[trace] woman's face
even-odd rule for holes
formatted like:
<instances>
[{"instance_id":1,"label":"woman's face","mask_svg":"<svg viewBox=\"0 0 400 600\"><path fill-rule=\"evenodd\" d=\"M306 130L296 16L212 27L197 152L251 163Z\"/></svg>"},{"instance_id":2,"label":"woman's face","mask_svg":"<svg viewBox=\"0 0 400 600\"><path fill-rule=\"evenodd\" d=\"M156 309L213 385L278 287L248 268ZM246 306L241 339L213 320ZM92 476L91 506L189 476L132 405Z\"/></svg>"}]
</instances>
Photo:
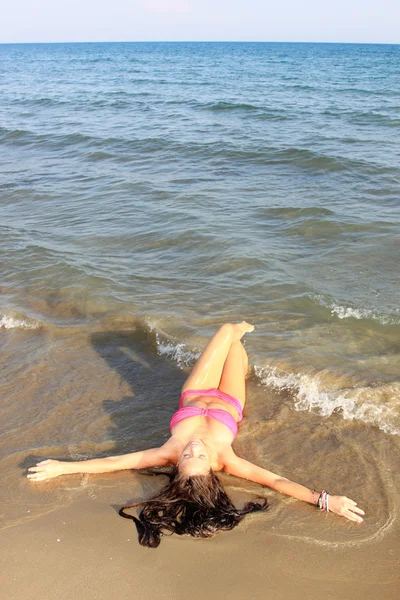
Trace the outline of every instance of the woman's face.
<instances>
[{"instance_id":1,"label":"woman's face","mask_svg":"<svg viewBox=\"0 0 400 600\"><path fill-rule=\"evenodd\" d=\"M208 474L210 472L211 464L208 450L203 441L198 439L189 441L183 450L178 463L178 470L188 476Z\"/></svg>"}]
</instances>

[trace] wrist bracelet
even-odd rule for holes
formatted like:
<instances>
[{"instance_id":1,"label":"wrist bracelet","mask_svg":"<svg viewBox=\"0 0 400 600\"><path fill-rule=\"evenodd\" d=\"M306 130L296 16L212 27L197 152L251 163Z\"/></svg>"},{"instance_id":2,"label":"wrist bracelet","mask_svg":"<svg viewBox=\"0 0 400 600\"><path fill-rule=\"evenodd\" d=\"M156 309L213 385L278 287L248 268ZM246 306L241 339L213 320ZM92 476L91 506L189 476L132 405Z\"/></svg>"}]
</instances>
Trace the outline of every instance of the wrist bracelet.
<instances>
[{"instance_id":1,"label":"wrist bracelet","mask_svg":"<svg viewBox=\"0 0 400 600\"><path fill-rule=\"evenodd\" d=\"M329 509L328 493L326 490L322 490L320 495L318 499L317 505L320 510L327 511L328 513Z\"/></svg>"}]
</instances>

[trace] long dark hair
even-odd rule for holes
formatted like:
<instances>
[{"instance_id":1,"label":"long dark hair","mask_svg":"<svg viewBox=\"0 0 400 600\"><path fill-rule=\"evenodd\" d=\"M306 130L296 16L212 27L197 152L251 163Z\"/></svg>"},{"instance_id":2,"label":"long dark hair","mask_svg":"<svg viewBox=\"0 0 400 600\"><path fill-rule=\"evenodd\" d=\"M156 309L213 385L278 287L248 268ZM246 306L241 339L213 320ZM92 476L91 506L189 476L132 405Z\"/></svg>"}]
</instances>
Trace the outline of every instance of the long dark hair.
<instances>
[{"instance_id":1,"label":"long dark hair","mask_svg":"<svg viewBox=\"0 0 400 600\"><path fill-rule=\"evenodd\" d=\"M267 501L264 497L260 502L249 502L240 510L235 507L226 493L219 479L212 470L206 475L185 476L175 466L169 476L170 481L157 495L146 501L140 501L121 508L119 512L120 516L133 520L136 524L140 544L147 547L156 548L160 543L163 530L180 535L188 534L196 538L206 538L211 537L219 531L231 530L243 519L246 514L267 509L268 505ZM138 518L124 511L138 506L143 506Z\"/></svg>"}]
</instances>

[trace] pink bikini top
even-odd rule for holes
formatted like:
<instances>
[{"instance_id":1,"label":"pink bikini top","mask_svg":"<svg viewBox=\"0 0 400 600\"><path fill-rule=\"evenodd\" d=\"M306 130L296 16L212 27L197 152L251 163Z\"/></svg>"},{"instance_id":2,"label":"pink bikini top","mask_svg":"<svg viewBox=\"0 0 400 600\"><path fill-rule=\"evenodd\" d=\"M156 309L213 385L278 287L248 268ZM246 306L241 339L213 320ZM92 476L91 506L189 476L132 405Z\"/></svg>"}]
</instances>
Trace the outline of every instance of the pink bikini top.
<instances>
[{"instance_id":1,"label":"pink bikini top","mask_svg":"<svg viewBox=\"0 0 400 600\"><path fill-rule=\"evenodd\" d=\"M236 419L228 412L222 409L205 408L201 408L193 406L189 406L183 407L182 404L185 397L191 395L198 395L218 398L223 400L232 405L237 411L239 416L238 423L243 419L242 407L239 401L235 398L216 388L212 388L207 390L187 390L182 393L180 400L179 410L173 415L170 424L171 433L175 425L184 419L196 416L203 416L213 418L227 426L231 431L235 439L238 429Z\"/></svg>"}]
</instances>

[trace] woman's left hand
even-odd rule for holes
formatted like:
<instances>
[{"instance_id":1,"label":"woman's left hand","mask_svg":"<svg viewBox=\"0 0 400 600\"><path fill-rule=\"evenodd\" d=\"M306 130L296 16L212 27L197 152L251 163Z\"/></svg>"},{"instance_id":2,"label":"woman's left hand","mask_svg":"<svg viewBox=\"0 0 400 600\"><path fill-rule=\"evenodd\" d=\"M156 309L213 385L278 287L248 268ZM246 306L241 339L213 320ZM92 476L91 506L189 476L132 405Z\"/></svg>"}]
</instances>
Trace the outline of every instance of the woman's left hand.
<instances>
[{"instance_id":1,"label":"woman's left hand","mask_svg":"<svg viewBox=\"0 0 400 600\"><path fill-rule=\"evenodd\" d=\"M365 513L362 509L358 507L356 502L346 497L342 496L334 496L329 494L328 502L329 504L329 511L346 518L352 521L359 522L363 522L363 518L359 515L364 515Z\"/></svg>"}]
</instances>

